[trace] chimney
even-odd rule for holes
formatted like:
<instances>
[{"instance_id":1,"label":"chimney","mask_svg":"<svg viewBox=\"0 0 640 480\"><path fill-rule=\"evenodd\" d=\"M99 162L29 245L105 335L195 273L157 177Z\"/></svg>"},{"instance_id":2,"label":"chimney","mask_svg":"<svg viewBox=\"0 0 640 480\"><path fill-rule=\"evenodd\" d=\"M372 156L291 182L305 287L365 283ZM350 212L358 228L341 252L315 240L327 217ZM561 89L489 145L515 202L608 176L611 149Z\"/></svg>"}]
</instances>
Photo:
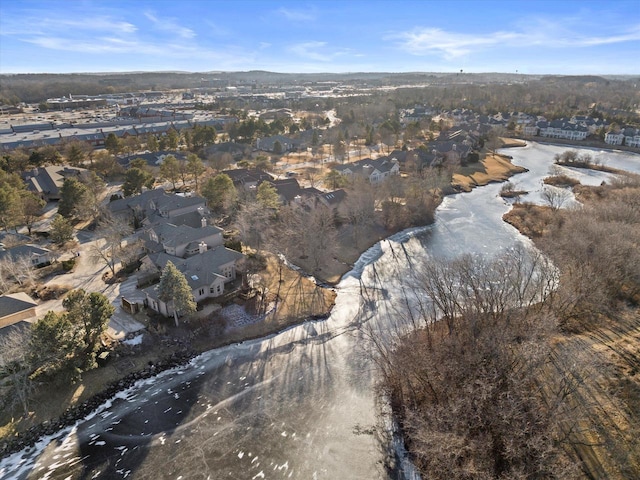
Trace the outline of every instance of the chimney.
<instances>
[{"instance_id":1,"label":"chimney","mask_svg":"<svg viewBox=\"0 0 640 480\"><path fill-rule=\"evenodd\" d=\"M205 228L207 225L207 221L206 217L202 216L204 217L201 217L201 228Z\"/></svg>"},{"instance_id":2,"label":"chimney","mask_svg":"<svg viewBox=\"0 0 640 480\"><path fill-rule=\"evenodd\" d=\"M201 241L199 245L199 253L202 254L207 251L207 246L205 242L203 241Z\"/></svg>"}]
</instances>

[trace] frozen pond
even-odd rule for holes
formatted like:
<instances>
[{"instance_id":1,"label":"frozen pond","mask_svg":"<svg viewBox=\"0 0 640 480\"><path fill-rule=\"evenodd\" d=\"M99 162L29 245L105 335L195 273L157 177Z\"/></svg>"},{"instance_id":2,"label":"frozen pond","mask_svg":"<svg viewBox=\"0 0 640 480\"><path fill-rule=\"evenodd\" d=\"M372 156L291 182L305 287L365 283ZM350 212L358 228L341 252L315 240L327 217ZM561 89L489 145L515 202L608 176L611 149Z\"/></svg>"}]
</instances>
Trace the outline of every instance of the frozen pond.
<instances>
[{"instance_id":1,"label":"frozen pond","mask_svg":"<svg viewBox=\"0 0 640 480\"><path fill-rule=\"evenodd\" d=\"M34 448L12 455L0 461L0 478L40 479L95 478L271 479L278 478L317 479L388 479L390 474L385 468L386 446L374 393L375 368L367 349L366 333L372 325L377 332L393 329L397 319L394 313L402 298L401 281L417 264L431 256L450 257L465 253L491 255L526 240L500 219L510 206L498 195L501 185L495 184L444 199L433 226L404 232L374 246L364 254L354 270L340 283L334 311L327 320L304 324L274 336L204 353L186 366L143 381L105 404L101 409L72 427L44 439ZM505 150L517 163L530 171L512 178L514 183L535 198L555 156L568 148L531 143L527 148ZM640 157L632 154L600 152L604 164L640 173ZM574 174L598 184L606 177L578 170Z\"/></svg>"}]
</instances>

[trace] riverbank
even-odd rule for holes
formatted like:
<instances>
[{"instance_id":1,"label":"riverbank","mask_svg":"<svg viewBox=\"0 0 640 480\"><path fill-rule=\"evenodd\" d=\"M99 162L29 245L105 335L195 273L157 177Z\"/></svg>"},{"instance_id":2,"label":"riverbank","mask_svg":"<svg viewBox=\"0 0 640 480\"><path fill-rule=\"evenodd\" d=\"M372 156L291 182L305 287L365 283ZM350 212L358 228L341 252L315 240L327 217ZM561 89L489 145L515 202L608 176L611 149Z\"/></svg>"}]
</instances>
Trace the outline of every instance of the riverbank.
<instances>
[{"instance_id":1,"label":"riverbank","mask_svg":"<svg viewBox=\"0 0 640 480\"><path fill-rule=\"evenodd\" d=\"M474 188L492 183L507 181L511 176L528 171L528 169L512 164L509 156L498 154L487 154L484 159L477 163L461 168L461 172L453 175L451 184L456 191L470 192ZM385 230L381 225L373 224L361 237L368 240L361 245L355 245L347 235L340 239L340 245L335 256L323 264L317 276L324 282L333 285L337 284L340 280L353 266L363 252L380 241L395 233ZM519 139L503 138L501 148L512 148L525 147L527 143Z\"/></svg>"},{"instance_id":2,"label":"riverbank","mask_svg":"<svg viewBox=\"0 0 640 480\"><path fill-rule=\"evenodd\" d=\"M276 297L280 299L277 315L270 315L259 321L237 328L227 329L219 317L196 319L177 328L172 326L172 321L164 322L160 333L149 335L139 344L122 352L106 366L83 374L82 381L77 384L48 386L34 398L30 415L26 418L14 419L5 411L0 417L0 439L12 439L13 450L25 439L29 442L38 437L36 433L50 433L51 429L61 428L86 414L86 409L97 406L113 394L113 385L127 387L129 378L144 378L151 372L157 372L157 366L149 370L151 365L163 364L172 365L172 357L185 361L200 353L227 345L274 334L301 323L306 319L326 317L331 310L336 292L318 286L303 274L287 268L280 268L280 264L272 258L267 262L268 281L263 286L266 304L273 303ZM342 239L342 245L338 252L319 272L322 281L336 285L342 276L350 270L363 252L392 233L377 225L372 225L360 238L367 239L354 246L348 233ZM487 182L500 181L519 171L505 158L498 156L482 162Z\"/></svg>"},{"instance_id":3,"label":"riverbank","mask_svg":"<svg viewBox=\"0 0 640 480\"><path fill-rule=\"evenodd\" d=\"M220 312L205 315L197 314L188 321L182 320L179 327L175 327L172 319L154 318L151 326L136 345L122 344L114 351L106 365L83 373L81 380L75 384L56 382L43 385L35 391L30 402L29 417L14 417L7 408L0 413L0 457L34 442L42 435L52 433L71 424L137 380L151 376L184 363L201 353L228 345L276 334L308 320L327 318L333 306L336 294L333 290L319 286L300 272L284 267L273 257L267 257L261 288L262 292L247 303L259 310L255 315L247 314L235 322L227 318ZM255 304L263 302L265 308Z\"/></svg>"}]
</instances>

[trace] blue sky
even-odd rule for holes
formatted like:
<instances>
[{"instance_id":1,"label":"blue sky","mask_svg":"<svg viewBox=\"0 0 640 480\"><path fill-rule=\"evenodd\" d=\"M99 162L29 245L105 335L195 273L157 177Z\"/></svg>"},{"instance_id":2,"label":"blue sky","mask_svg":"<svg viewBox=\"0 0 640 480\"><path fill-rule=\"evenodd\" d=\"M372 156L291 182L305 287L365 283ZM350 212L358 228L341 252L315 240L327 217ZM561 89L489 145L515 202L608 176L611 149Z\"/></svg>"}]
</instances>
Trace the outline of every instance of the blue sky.
<instances>
[{"instance_id":1,"label":"blue sky","mask_svg":"<svg viewBox=\"0 0 640 480\"><path fill-rule=\"evenodd\" d=\"M238 0L154 0L70 0L22 1L0 0L0 73L151 71L227 71L266 70L280 72L438 71L501 72L575 74L640 74L640 0L590 1L534 0L488 1L426 1L326 0L304 1Z\"/></svg>"}]
</instances>

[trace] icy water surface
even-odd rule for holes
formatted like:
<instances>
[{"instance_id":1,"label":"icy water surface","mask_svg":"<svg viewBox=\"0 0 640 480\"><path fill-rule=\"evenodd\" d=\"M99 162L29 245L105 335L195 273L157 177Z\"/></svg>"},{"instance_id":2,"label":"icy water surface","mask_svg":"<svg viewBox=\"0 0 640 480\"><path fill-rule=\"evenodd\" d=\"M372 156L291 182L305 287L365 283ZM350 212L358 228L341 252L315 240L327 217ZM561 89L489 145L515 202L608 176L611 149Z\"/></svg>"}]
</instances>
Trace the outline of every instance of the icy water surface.
<instances>
[{"instance_id":1,"label":"icy water surface","mask_svg":"<svg viewBox=\"0 0 640 480\"><path fill-rule=\"evenodd\" d=\"M39 479L93 478L180 479L384 479L392 474L384 467L387 451L374 394L374 364L368 352L368 333L392 330L397 322L396 310L404 300L400 286L411 270L430 257L452 257L465 253L492 255L526 240L500 219L510 206L498 195L501 186L496 184L446 198L438 210L435 225L403 232L370 248L339 285L335 309L328 320L307 323L267 338L206 352L188 365L140 382L70 428L42 439L36 447L11 455L0 462L0 478ZM547 175L554 155L568 148L531 143L527 148L505 150L516 162L530 170L511 179L519 188L532 192L523 200L540 201L541 179ZM589 151L608 165L640 173L640 157L634 154ZM572 174L585 183L597 184L611 177L605 174L574 170Z\"/></svg>"}]
</instances>

